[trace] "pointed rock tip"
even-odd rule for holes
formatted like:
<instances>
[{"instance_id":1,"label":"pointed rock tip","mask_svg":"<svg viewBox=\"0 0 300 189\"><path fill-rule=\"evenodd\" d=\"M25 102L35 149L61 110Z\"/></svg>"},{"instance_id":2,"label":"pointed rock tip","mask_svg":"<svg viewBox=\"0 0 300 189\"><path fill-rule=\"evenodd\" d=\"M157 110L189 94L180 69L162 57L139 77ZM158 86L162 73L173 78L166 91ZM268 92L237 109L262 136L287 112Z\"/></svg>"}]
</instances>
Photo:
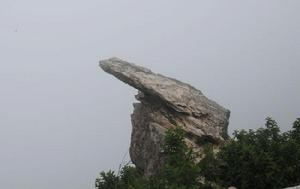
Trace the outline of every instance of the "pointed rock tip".
<instances>
[{"instance_id":1,"label":"pointed rock tip","mask_svg":"<svg viewBox=\"0 0 300 189\"><path fill-rule=\"evenodd\" d=\"M102 67L103 65L115 62L125 62L123 60L117 57L112 57L107 59L101 60L99 62L99 66Z\"/></svg>"},{"instance_id":2,"label":"pointed rock tip","mask_svg":"<svg viewBox=\"0 0 300 189\"><path fill-rule=\"evenodd\" d=\"M117 57L113 57L108 59L102 60L99 61L99 65L104 71L109 72L107 71L112 70L117 71L115 70L121 71L120 68L125 69L129 69L137 71L139 70L140 71L147 72L151 73L152 71L150 69L137 65L136 64L125 61Z\"/></svg>"}]
</instances>

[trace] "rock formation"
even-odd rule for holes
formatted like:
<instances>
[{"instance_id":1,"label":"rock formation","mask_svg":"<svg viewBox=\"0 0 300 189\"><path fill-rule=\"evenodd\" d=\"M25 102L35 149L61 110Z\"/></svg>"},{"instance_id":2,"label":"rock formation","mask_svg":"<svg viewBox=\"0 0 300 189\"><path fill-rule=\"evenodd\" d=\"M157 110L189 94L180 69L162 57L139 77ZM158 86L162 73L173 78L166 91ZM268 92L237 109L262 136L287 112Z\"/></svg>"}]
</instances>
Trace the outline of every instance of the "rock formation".
<instances>
[{"instance_id":1,"label":"rock formation","mask_svg":"<svg viewBox=\"0 0 300 189\"><path fill-rule=\"evenodd\" d=\"M154 73L150 70L122 60L117 58L111 58L111 59L100 61L100 67L106 72L135 88L139 91L135 98L141 103L134 103L134 111L131 116L132 124L132 132L130 150L130 156L132 161L139 169L143 170L146 176L154 174L162 165L164 158L162 151L162 147L165 131L171 127L180 126L186 131L186 143L196 151L201 152L204 144L210 143L216 146L228 139L227 129L230 112L226 109L204 96L202 92L187 84L171 78L158 74Z\"/></svg>"},{"instance_id":2,"label":"rock formation","mask_svg":"<svg viewBox=\"0 0 300 189\"><path fill-rule=\"evenodd\" d=\"M284 189L300 189L300 185L298 186L286 188Z\"/></svg>"}]
</instances>

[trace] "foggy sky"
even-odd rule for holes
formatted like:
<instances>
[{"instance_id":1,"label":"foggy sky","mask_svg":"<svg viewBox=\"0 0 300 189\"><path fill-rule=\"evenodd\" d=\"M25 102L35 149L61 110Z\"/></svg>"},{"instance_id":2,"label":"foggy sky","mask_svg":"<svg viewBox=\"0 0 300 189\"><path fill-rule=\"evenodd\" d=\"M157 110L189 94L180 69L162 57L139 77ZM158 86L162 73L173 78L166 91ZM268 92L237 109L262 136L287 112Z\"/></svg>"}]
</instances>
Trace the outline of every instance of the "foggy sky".
<instances>
[{"instance_id":1,"label":"foggy sky","mask_svg":"<svg viewBox=\"0 0 300 189\"><path fill-rule=\"evenodd\" d=\"M271 116L277 120L284 131L290 129L293 121L299 116L300 94L300 0L252 0L210 1L192 0L188 1L166 0L88 0L84 1L64 0L0 0L0 146L0 187L4 189L74 189L93 188L96 177L101 170L117 169L129 147L131 127L130 118L136 90L124 84L101 70L98 66L98 61L113 56L148 67L154 71L170 76L191 84L202 91L206 96L231 110L229 133L236 129L258 128L264 124L264 117Z\"/></svg>"}]
</instances>

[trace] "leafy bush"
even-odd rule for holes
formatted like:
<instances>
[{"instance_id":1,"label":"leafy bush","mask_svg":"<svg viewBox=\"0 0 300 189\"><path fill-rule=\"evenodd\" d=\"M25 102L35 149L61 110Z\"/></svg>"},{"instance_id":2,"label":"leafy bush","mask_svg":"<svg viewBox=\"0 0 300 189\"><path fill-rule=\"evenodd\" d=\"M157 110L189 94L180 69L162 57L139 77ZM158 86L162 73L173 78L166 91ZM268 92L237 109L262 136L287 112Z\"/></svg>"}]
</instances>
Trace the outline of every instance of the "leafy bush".
<instances>
[{"instance_id":1,"label":"leafy bush","mask_svg":"<svg viewBox=\"0 0 300 189\"><path fill-rule=\"evenodd\" d=\"M215 156L209 155L204 158L201 163L202 173L206 179L212 182L215 182L223 186L235 186L238 188L248 189L252 188L261 189L276 189L300 184L300 119L298 119L294 122L292 130L284 133L281 133L277 124L272 118L267 118L266 121L265 128L261 128L255 131L251 130L247 131L243 130L234 132L234 138L228 143L221 148L219 153Z\"/></svg>"},{"instance_id":2,"label":"leafy bush","mask_svg":"<svg viewBox=\"0 0 300 189\"><path fill-rule=\"evenodd\" d=\"M199 184L196 179L199 177L200 169L198 165L194 161L197 156L193 152L190 148L188 148L184 140L185 133L182 128L177 127L167 131L163 148L166 158L165 163L158 174L153 176L149 178L144 178L142 174L137 171L136 168L128 166L123 166L120 176L116 176L114 172L110 171L106 173L102 172L99 177L96 181L96 189L127 189L131 188L138 189L136 188L147 189L199 189Z\"/></svg>"},{"instance_id":3,"label":"leafy bush","mask_svg":"<svg viewBox=\"0 0 300 189\"><path fill-rule=\"evenodd\" d=\"M221 189L220 185L225 187L234 186L241 189L248 189L252 188L261 189L276 189L300 184L300 117L294 122L292 130L287 132L281 133L277 124L272 118L267 118L265 127L254 130L244 131L246 130L235 131L232 139L220 147L219 151L216 155L211 145L206 145L204 149L205 155L203 159L196 165L195 158L200 158L184 142L185 132L179 127L168 130L165 137L164 151L166 158L165 163L158 174L148 178L144 178L142 174L134 167L128 166L124 166L121 171L120 175L115 175L114 171L102 172L96 182L96 189Z\"/></svg>"},{"instance_id":4,"label":"leafy bush","mask_svg":"<svg viewBox=\"0 0 300 189\"><path fill-rule=\"evenodd\" d=\"M198 186L197 178L199 177L200 169L195 162L195 158L197 158L196 154L192 150L192 149L187 146L184 140L185 133L183 129L176 127L176 128L168 130L166 133L165 139L164 152L166 156L166 160L164 165L161 171L161 176L166 184L165 188L194 188Z\"/></svg>"},{"instance_id":5,"label":"leafy bush","mask_svg":"<svg viewBox=\"0 0 300 189\"><path fill-rule=\"evenodd\" d=\"M97 178L95 183L95 187L98 189L145 189L146 187L147 182L137 170L134 166L126 165L121 169L120 175L116 175L114 171L108 171L107 173L103 172L100 173L100 178Z\"/></svg>"},{"instance_id":6,"label":"leafy bush","mask_svg":"<svg viewBox=\"0 0 300 189\"><path fill-rule=\"evenodd\" d=\"M108 171L107 173L103 172L100 173L100 178L97 178L95 184L96 188L101 189L114 189L118 188L119 184L119 177L116 176L114 172L115 171Z\"/></svg>"}]
</instances>

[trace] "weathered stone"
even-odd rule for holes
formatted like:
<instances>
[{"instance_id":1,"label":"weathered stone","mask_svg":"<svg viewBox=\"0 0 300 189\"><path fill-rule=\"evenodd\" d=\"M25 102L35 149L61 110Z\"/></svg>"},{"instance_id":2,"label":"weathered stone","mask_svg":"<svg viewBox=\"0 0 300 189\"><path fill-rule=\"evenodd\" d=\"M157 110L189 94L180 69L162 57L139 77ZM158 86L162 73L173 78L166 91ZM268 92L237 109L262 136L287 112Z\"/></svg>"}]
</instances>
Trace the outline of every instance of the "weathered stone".
<instances>
[{"instance_id":1,"label":"weathered stone","mask_svg":"<svg viewBox=\"0 0 300 189\"><path fill-rule=\"evenodd\" d=\"M100 61L100 67L105 71L113 75L117 78L126 83L139 90L139 94L135 96L140 103L134 103L134 111L131 117L133 126L131 140L130 151L130 155L133 162L138 168L144 171L145 175L152 175L160 168L164 160L162 152L162 147L165 131L170 128L177 126L182 127L186 132L186 140L187 144L194 148L195 151L201 152L202 148L204 144L211 143L216 146L228 139L227 129L230 112L226 109L204 96L202 92L187 84L171 78L158 74L154 73L150 70L124 61L117 58L111 58L111 59Z\"/></svg>"},{"instance_id":2,"label":"weathered stone","mask_svg":"<svg viewBox=\"0 0 300 189\"><path fill-rule=\"evenodd\" d=\"M298 186L286 188L284 189L300 189L300 185Z\"/></svg>"}]
</instances>

